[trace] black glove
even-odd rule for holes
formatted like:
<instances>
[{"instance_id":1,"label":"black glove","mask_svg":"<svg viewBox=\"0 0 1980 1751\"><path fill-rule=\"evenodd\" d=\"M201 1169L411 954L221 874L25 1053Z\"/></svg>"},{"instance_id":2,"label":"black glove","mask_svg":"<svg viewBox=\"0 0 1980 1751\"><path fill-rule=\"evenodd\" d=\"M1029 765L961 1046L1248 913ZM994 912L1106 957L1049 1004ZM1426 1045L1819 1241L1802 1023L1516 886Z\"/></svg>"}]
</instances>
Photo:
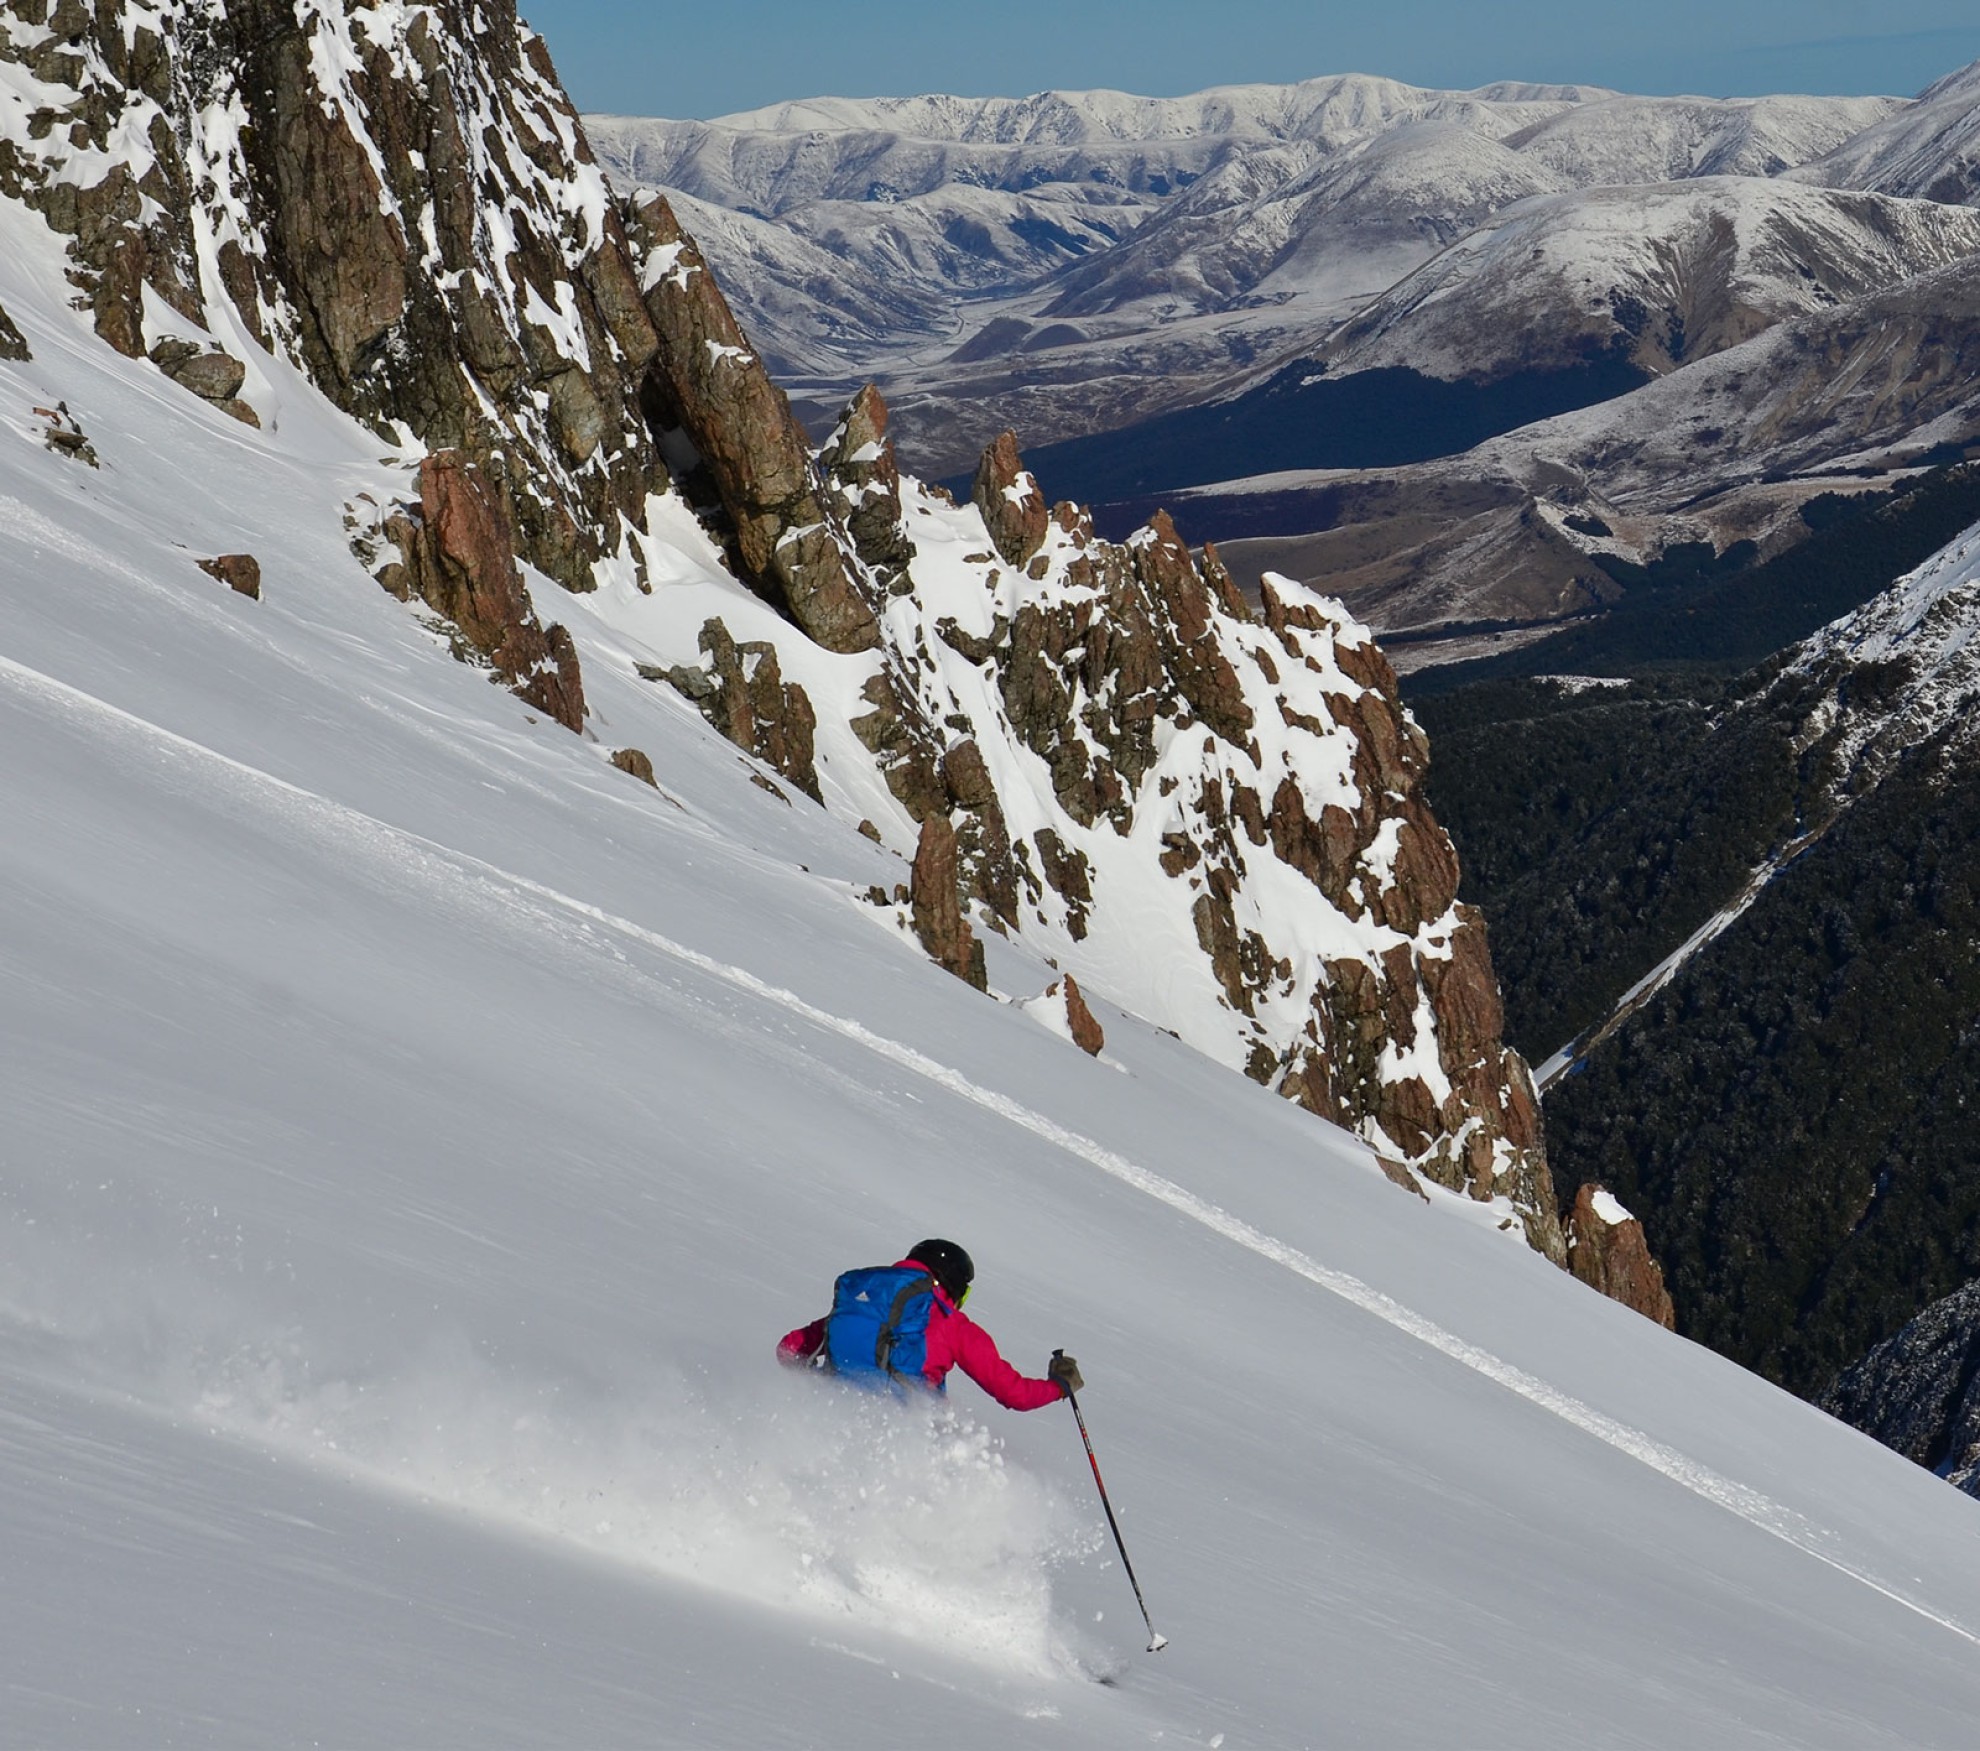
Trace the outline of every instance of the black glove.
<instances>
[{"instance_id":1,"label":"black glove","mask_svg":"<svg viewBox=\"0 0 1980 1751\"><path fill-rule=\"evenodd\" d=\"M1047 1371L1048 1378L1059 1384L1065 1394L1069 1396L1084 1388L1084 1382L1074 1358L1060 1351L1055 1353Z\"/></svg>"}]
</instances>

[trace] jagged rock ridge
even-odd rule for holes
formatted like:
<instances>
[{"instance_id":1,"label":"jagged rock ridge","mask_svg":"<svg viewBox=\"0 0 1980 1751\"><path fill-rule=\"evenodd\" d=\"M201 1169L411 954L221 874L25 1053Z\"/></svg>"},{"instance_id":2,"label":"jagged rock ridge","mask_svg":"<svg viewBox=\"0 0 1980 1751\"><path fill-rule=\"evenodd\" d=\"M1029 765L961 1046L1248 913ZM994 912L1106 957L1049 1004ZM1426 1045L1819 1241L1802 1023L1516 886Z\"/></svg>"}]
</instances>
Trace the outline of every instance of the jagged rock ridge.
<instances>
[{"instance_id":1,"label":"jagged rock ridge","mask_svg":"<svg viewBox=\"0 0 1980 1751\"><path fill-rule=\"evenodd\" d=\"M142 0L91 10L75 0L9 0L2 55L33 75L38 102L0 146L0 191L25 199L72 239L76 278L104 338L129 355L150 354L183 382L192 358L225 355L211 370L254 405L257 347L292 357L330 397L382 431L464 451L500 484L530 560L570 587L585 587L590 562L616 547L659 478L633 391L653 345L619 219L539 39L515 27L512 8L450 1L410 10L244 0Z\"/></svg>"},{"instance_id":2,"label":"jagged rock ridge","mask_svg":"<svg viewBox=\"0 0 1980 1751\"><path fill-rule=\"evenodd\" d=\"M1162 516L1124 544L1101 542L1074 506L1049 507L1007 437L990 448L970 506L918 485L893 457L878 396L855 400L820 463L666 204L616 208L538 41L500 0L409 9L224 0L132 0L122 9L8 0L0 51L31 98L0 132L0 194L34 205L71 244L72 275L102 339L226 414L279 419L283 371L296 368L418 470L416 495L348 507L352 550L387 589L443 619L456 646L572 730L586 725L580 650L563 626L543 623L531 582L650 591L649 553L702 547L740 583L717 612L651 635L649 671L793 785L836 804L876 774L890 805L872 829L913 860L913 881L878 899L957 974L983 982L983 930L1042 936L1069 973L1369 1140L1396 1165L1505 1205L1537 1248L1562 1253L1526 1068L1506 1049L1481 921L1456 901L1456 860L1419 796L1426 750L1371 639L1336 606L1286 582L1254 614L1211 552L1200 563Z\"/></svg>"}]
</instances>

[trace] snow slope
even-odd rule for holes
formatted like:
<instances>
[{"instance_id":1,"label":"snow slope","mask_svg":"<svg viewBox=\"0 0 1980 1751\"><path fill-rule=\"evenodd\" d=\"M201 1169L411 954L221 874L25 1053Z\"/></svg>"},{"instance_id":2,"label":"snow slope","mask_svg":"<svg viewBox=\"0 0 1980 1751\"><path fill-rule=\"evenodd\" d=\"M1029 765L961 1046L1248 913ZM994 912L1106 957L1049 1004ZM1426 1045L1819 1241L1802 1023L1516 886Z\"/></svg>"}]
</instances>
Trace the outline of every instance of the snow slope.
<instances>
[{"instance_id":1,"label":"snow slope","mask_svg":"<svg viewBox=\"0 0 1980 1751\"><path fill-rule=\"evenodd\" d=\"M9 1555L0 1741L41 1746L356 1744L819 1745L936 1734L948 1745L1964 1746L1980 1696L1980 1529L1972 1501L1821 1415L1582 1289L1459 1200L1401 1195L1355 1142L1102 1003L1103 1060L940 972L852 895L901 866L818 810L745 783L751 765L623 658L636 601L555 596L583 654L596 743L543 722L372 582L346 546L345 503L402 489L407 463L262 359L253 432L102 346L63 300L56 242L13 222L0 252L0 300L34 353L0 372L0 1225L0 1536ZM1000 1415L964 1383L941 1411L850 1400L771 1366L775 1336L819 1309L833 1273L936 1231L964 1239L982 1272L972 1308L1027 1367L1061 1343L1081 1356L1090 1425L1168 1651L1149 1660L1067 1417ZM654 551L655 597L722 588L685 523ZM192 560L242 550L262 561L263 600L231 595ZM47 450L35 409L66 403L102 467ZM1052 970L993 942L992 987L1029 998ZM653 755L657 790L607 764L627 744Z\"/></svg>"},{"instance_id":2,"label":"snow slope","mask_svg":"<svg viewBox=\"0 0 1980 1751\"><path fill-rule=\"evenodd\" d=\"M1753 177L1713 176L1660 184L1589 189L1528 199L1506 207L1380 297L1331 336L1321 355L1336 374L1385 367L1411 369L1429 376L1481 380L1572 363L1605 349L1629 350L1637 364L1659 374L1744 341L1777 322L1820 311L1961 260L1980 249L1980 228L1967 209L1844 191L1815 190Z\"/></svg>"},{"instance_id":3,"label":"snow slope","mask_svg":"<svg viewBox=\"0 0 1980 1751\"><path fill-rule=\"evenodd\" d=\"M1938 80L1913 102L1791 173L1795 178L1834 187L1848 187L1969 205L1980 204L1980 62Z\"/></svg>"}]
</instances>

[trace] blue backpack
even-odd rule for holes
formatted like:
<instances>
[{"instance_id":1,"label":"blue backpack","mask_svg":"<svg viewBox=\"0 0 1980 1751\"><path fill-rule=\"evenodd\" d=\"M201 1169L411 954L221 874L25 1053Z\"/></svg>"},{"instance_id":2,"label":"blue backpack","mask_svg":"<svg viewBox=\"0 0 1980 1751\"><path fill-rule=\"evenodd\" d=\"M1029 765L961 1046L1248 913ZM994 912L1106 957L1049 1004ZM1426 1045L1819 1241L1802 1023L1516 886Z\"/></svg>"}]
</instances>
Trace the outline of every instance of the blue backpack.
<instances>
[{"instance_id":1,"label":"blue backpack","mask_svg":"<svg viewBox=\"0 0 1980 1751\"><path fill-rule=\"evenodd\" d=\"M934 1278L918 1265L863 1268L842 1274L836 1281L833 1308L827 1319L825 1353L832 1372L870 1386L907 1382L926 1387L926 1332L935 1309Z\"/></svg>"}]
</instances>

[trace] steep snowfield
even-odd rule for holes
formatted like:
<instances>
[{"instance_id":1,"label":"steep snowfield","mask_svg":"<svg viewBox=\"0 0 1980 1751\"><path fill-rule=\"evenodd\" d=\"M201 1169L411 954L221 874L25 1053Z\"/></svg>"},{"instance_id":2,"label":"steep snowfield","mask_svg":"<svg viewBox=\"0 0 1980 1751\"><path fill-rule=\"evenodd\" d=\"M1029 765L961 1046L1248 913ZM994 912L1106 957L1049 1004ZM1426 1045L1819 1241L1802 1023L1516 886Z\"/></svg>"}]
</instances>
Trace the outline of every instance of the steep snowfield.
<instances>
[{"instance_id":1,"label":"steep snowfield","mask_svg":"<svg viewBox=\"0 0 1980 1751\"><path fill-rule=\"evenodd\" d=\"M538 596L577 635L597 742L543 723L369 580L345 546L344 504L404 490L405 466L271 361L257 364L255 433L104 348L64 301L54 241L18 224L0 249L0 300L35 356L0 368L0 862L0 1532L9 1555L0 1741L41 1746L349 1744L790 1746L935 1736L947 1745L1964 1746L1980 1696L1980 1529L1973 1503L1864 1439L1571 1282L1459 1200L1407 1198L1345 1137L1104 1004L1104 1059L939 972L852 895L901 865L821 812L744 782L750 765L627 660L643 602L722 588L679 518L655 541L655 595ZM832 1273L938 1231L964 1239L982 1272L972 1307L1027 1368L1061 1342L1081 1356L1095 1441L1168 1651L1147 1659L1068 1417L1001 1415L963 1382L942 1410L849 1400L770 1364L775 1337L820 1309ZM234 597L192 561L237 550L260 557L264 599ZM66 403L102 467L49 452L36 408ZM1033 997L1052 971L993 942L992 987ZM606 763L627 744L653 755L658 791Z\"/></svg>"}]
</instances>

